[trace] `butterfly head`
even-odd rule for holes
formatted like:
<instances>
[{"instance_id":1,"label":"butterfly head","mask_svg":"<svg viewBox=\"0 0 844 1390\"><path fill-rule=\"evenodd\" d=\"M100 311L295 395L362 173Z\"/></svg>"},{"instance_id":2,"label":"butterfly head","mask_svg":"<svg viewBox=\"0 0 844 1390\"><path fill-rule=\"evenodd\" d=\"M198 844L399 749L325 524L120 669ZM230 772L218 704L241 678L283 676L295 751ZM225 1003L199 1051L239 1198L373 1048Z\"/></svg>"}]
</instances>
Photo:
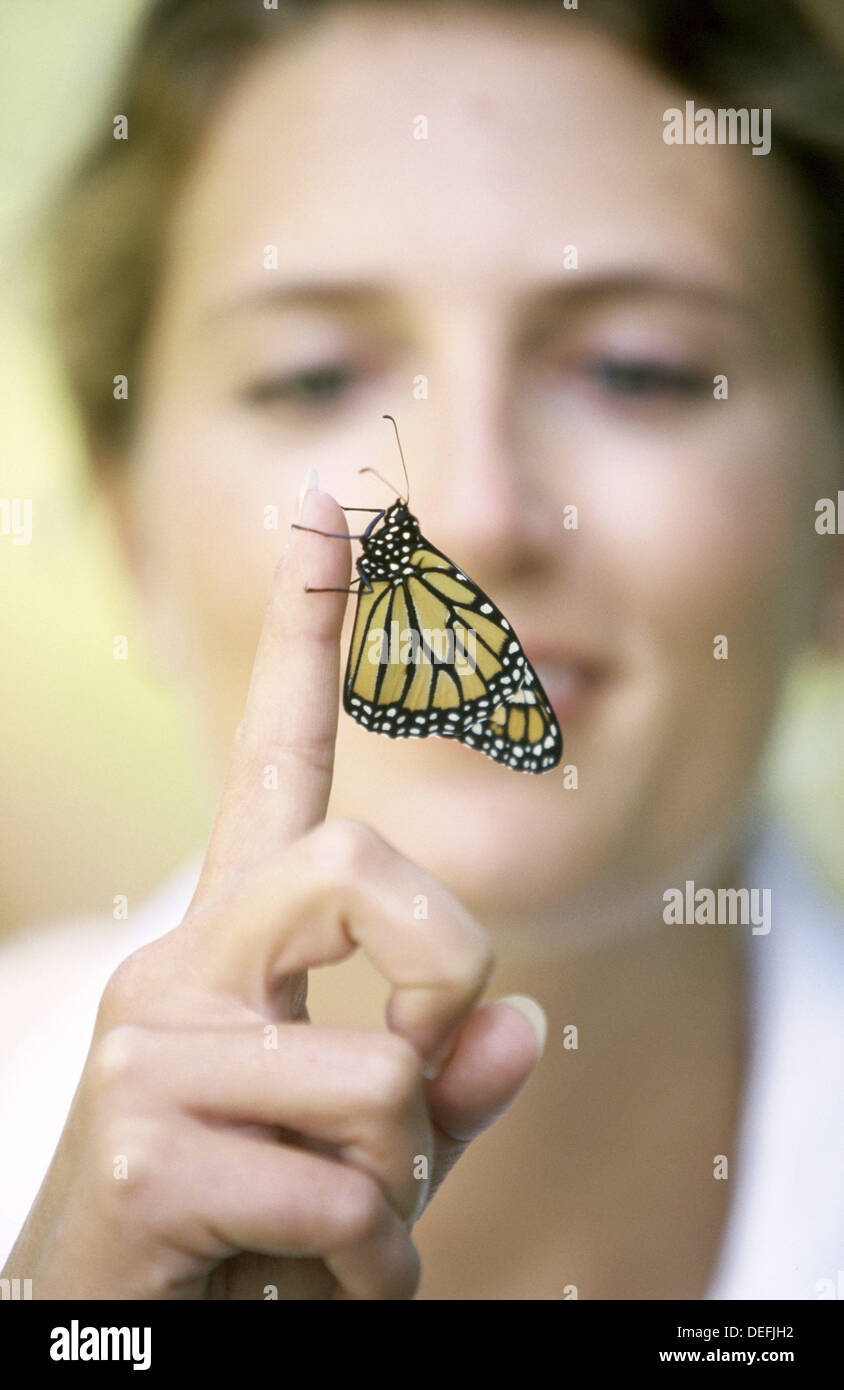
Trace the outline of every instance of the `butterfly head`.
<instances>
[{"instance_id":1,"label":"butterfly head","mask_svg":"<svg viewBox=\"0 0 844 1390\"><path fill-rule=\"evenodd\" d=\"M409 522L415 526L416 522L409 510L406 502L401 497L386 510L384 518L385 524L404 524Z\"/></svg>"},{"instance_id":2,"label":"butterfly head","mask_svg":"<svg viewBox=\"0 0 844 1390\"><path fill-rule=\"evenodd\" d=\"M363 543L366 571L370 579L397 579L409 573L412 553L418 549L421 539L418 524L405 502L399 499L386 511L376 527Z\"/></svg>"}]
</instances>

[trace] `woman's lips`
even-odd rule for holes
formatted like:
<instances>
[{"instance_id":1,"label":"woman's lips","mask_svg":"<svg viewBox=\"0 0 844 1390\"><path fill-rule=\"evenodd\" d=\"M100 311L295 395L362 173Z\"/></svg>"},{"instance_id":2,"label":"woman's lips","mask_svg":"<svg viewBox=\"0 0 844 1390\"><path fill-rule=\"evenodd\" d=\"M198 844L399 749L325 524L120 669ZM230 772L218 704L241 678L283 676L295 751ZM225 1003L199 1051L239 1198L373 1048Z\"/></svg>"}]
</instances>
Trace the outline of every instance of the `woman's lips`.
<instances>
[{"instance_id":1,"label":"woman's lips","mask_svg":"<svg viewBox=\"0 0 844 1390\"><path fill-rule=\"evenodd\" d=\"M566 724L586 711L599 693L607 678L607 668L595 662L583 660L569 655L564 656L533 650L526 643L525 650L564 731Z\"/></svg>"}]
</instances>

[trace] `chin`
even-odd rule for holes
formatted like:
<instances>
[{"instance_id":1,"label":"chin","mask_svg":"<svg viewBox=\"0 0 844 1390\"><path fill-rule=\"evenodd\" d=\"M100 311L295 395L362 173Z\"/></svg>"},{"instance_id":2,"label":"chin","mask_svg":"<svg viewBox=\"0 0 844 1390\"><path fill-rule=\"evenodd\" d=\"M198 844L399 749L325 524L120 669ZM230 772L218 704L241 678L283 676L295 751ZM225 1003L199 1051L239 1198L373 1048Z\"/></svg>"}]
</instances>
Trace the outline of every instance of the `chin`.
<instances>
[{"instance_id":1,"label":"chin","mask_svg":"<svg viewBox=\"0 0 844 1390\"><path fill-rule=\"evenodd\" d=\"M338 749L337 772L330 814L361 820L373 826L395 849L446 885L476 916L524 919L563 902L570 887L571 866L580 858L570 853L572 839L584 828L574 817L578 796L564 786L561 767L549 774L533 775L507 769L478 753L445 739L398 741L364 734ZM358 768L357 776L348 776L352 767Z\"/></svg>"}]
</instances>

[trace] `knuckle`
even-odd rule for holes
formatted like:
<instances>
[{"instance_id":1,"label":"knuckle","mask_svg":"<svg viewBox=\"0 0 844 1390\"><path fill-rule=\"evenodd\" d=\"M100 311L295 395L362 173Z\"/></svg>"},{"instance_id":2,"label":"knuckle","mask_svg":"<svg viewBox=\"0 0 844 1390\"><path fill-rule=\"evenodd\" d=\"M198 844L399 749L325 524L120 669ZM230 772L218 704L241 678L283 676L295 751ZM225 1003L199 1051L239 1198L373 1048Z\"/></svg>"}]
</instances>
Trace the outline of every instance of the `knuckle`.
<instances>
[{"instance_id":1,"label":"knuckle","mask_svg":"<svg viewBox=\"0 0 844 1390\"><path fill-rule=\"evenodd\" d=\"M110 1087L117 1083L122 1083L135 1077L142 1068L146 1058L147 1049L144 1045L146 1039L145 1030L129 1023L112 1027L102 1036L94 1056L96 1080L100 1087Z\"/></svg>"},{"instance_id":2,"label":"knuckle","mask_svg":"<svg viewBox=\"0 0 844 1390\"><path fill-rule=\"evenodd\" d=\"M332 772L335 741L334 732L309 734L301 729L289 737L277 731L254 728L244 719L238 727L234 737L233 776L248 786L265 765L274 765L283 773L301 767L321 775Z\"/></svg>"},{"instance_id":3,"label":"knuckle","mask_svg":"<svg viewBox=\"0 0 844 1390\"><path fill-rule=\"evenodd\" d=\"M110 1027L116 1026L119 1021L132 1015L136 1008L145 984L146 966L141 964L140 953L133 953L118 964L106 983L100 1002L99 1011L100 1021Z\"/></svg>"},{"instance_id":4,"label":"knuckle","mask_svg":"<svg viewBox=\"0 0 844 1390\"><path fill-rule=\"evenodd\" d=\"M345 882L356 882L371 868L383 847L383 842L372 828L355 820L338 819L326 822L319 835L317 851L335 877Z\"/></svg>"},{"instance_id":5,"label":"knuckle","mask_svg":"<svg viewBox=\"0 0 844 1390\"><path fill-rule=\"evenodd\" d=\"M155 1240L179 1219L180 1205L174 1205L174 1194L181 1192L180 1172L187 1166L180 1161L178 1135L171 1115L156 1106L154 1093L146 1082L157 1075L156 1059L151 1048L153 1033L134 1024L118 1024L98 1038L88 1060L74 1113L84 1161L85 1187L103 1222L121 1240L129 1240L136 1254L146 1240Z\"/></svg>"},{"instance_id":6,"label":"knuckle","mask_svg":"<svg viewBox=\"0 0 844 1390\"><path fill-rule=\"evenodd\" d=\"M335 737L333 732L317 735L307 735L300 731L296 736L295 741L290 742L279 739L273 739L268 746L267 762L276 763L282 768L292 763L320 775L331 774L334 760Z\"/></svg>"},{"instance_id":7,"label":"knuckle","mask_svg":"<svg viewBox=\"0 0 844 1390\"><path fill-rule=\"evenodd\" d=\"M463 949L453 955L443 970L443 982L448 989L460 995L471 996L483 989L493 970L495 962L495 955L490 944L478 939L471 942Z\"/></svg>"},{"instance_id":8,"label":"knuckle","mask_svg":"<svg viewBox=\"0 0 844 1390\"><path fill-rule=\"evenodd\" d=\"M123 1210L130 1203L136 1218L149 1222L162 1213L163 1207L160 1199L162 1175L168 1150L168 1137L161 1126L148 1117L128 1115L112 1115L102 1125L94 1147L94 1173L101 1195L110 1202L115 1211Z\"/></svg>"}]
</instances>

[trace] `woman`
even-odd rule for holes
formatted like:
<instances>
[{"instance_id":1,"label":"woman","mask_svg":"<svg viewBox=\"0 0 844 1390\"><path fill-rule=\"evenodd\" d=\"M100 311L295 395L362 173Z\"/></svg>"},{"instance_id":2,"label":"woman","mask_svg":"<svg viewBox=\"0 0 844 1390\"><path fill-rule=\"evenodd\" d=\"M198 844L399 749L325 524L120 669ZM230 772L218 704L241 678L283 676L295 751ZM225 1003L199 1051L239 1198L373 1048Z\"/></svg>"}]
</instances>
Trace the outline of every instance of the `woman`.
<instances>
[{"instance_id":1,"label":"woman","mask_svg":"<svg viewBox=\"0 0 844 1390\"><path fill-rule=\"evenodd\" d=\"M840 95L840 72L794 8L750 6L739 24L720 5L604 4L589 6L311 4L259 11L245 0L155 3L114 106L127 126L93 153L65 208L60 302L69 357L99 469L157 640L184 667L224 789L207 853L117 942L113 924L66 936L76 973L55 975L80 1017L32 991L63 959L50 936L7 951L9 998L22 1000L4 1079L12 1120L23 1134L24 1092L70 1057L45 1121L44 1183L19 1203L4 1276L32 1277L34 1298L597 1298L812 1297L841 1261L843 1227L834 1176L841 1118L834 1034L824 1014L844 966L834 915L763 832L758 775L788 665L835 608L834 540L815 530L815 500L837 494L840 404L829 309L837 271L828 230L840 198L840 124L815 112L801 73ZM564 771L520 776L452 740L377 740L336 709L353 608L339 593L351 571L346 529L344 506L383 507L390 493L362 467L402 480L387 410L397 417L421 530L484 587L516 629L565 730ZM771 150L664 138L685 105L773 110ZM783 1192L812 1201L791 1233L779 1212ZM796 1016L787 1058L776 1051L782 1022Z\"/></svg>"}]
</instances>

